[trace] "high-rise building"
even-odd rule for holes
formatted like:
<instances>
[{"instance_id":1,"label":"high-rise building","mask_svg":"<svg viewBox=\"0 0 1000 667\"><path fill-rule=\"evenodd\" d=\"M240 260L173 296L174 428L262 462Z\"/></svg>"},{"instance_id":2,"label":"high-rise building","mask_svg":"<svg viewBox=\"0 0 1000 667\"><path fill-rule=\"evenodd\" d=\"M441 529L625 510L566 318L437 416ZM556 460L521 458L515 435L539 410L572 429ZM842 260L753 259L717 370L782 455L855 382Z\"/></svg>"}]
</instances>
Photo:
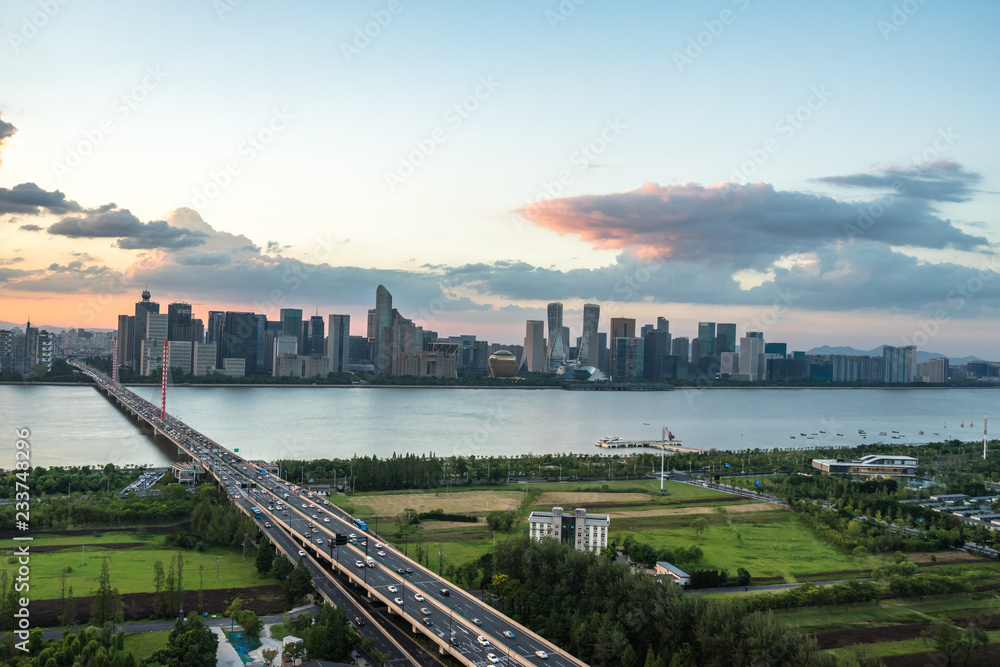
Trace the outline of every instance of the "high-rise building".
<instances>
[{"instance_id":1,"label":"high-rise building","mask_svg":"<svg viewBox=\"0 0 1000 667\"><path fill-rule=\"evenodd\" d=\"M306 326L306 332L304 338L304 354L323 354L325 343L325 324L322 316L311 316Z\"/></svg>"},{"instance_id":2,"label":"high-rise building","mask_svg":"<svg viewBox=\"0 0 1000 667\"><path fill-rule=\"evenodd\" d=\"M176 341L168 341L168 357L169 369L178 369L181 373L190 374L192 370L193 344L190 340L180 340Z\"/></svg>"},{"instance_id":3,"label":"high-rise building","mask_svg":"<svg viewBox=\"0 0 1000 667\"><path fill-rule=\"evenodd\" d=\"M917 377L925 382L937 384L947 382L949 373L949 359L944 357L936 358L917 364Z\"/></svg>"},{"instance_id":4,"label":"high-rise building","mask_svg":"<svg viewBox=\"0 0 1000 667\"><path fill-rule=\"evenodd\" d=\"M142 360L142 342L145 337L147 328L146 323L146 319L149 314L159 314L159 304L150 300L151 295L148 290L144 290L141 295L141 301L135 303L135 320L133 329L134 333L131 340L132 348L132 359L136 361L135 366L137 370L140 365L139 360Z\"/></svg>"},{"instance_id":5,"label":"high-rise building","mask_svg":"<svg viewBox=\"0 0 1000 667\"><path fill-rule=\"evenodd\" d=\"M0 373L14 373L14 341L15 337L12 330L0 330Z\"/></svg>"},{"instance_id":6,"label":"high-rise building","mask_svg":"<svg viewBox=\"0 0 1000 667\"><path fill-rule=\"evenodd\" d=\"M617 382L632 382L643 376L644 368L644 344L641 338L616 337L612 342L612 381Z\"/></svg>"},{"instance_id":7,"label":"high-rise building","mask_svg":"<svg viewBox=\"0 0 1000 667\"><path fill-rule=\"evenodd\" d=\"M697 357L700 359L713 357L714 352L714 347L716 335L716 324L713 322L699 322L698 327L698 348Z\"/></svg>"},{"instance_id":8,"label":"high-rise building","mask_svg":"<svg viewBox=\"0 0 1000 667\"><path fill-rule=\"evenodd\" d=\"M667 358L670 354L670 334L664 331L654 331L649 332L643 339L644 351L644 357L643 374L645 378L656 381L665 380L667 368Z\"/></svg>"},{"instance_id":9,"label":"high-rise building","mask_svg":"<svg viewBox=\"0 0 1000 667\"><path fill-rule=\"evenodd\" d=\"M257 365L258 337L258 320L255 313L249 312L236 312L226 311L220 321L220 331L217 343L219 361L216 367L226 369L224 359L242 359L246 362L243 367L243 373L256 373ZM235 369L234 365L230 364L229 369Z\"/></svg>"},{"instance_id":10,"label":"high-rise building","mask_svg":"<svg viewBox=\"0 0 1000 667\"><path fill-rule=\"evenodd\" d=\"M526 325L526 332L524 342L524 363L525 369L529 372L544 372L546 369L546 363L547 353L544 335L544 322L536 320L527 320Z\"/></svg>"},{"instance_id":11,"label":"high-rise building","mask_svg":"<svg viewBox=\"0 0 1000 667\"><path fill-rule=\"evenodd\" d=\"M610 331L609 336L611 343L610 356L609 361L610 375L614 376L617 365L615 357L616 351L616 339L621 338L627 338L631 339L635 338L635 319L618 317L610 319Z\"/></svg>"},{"instance_id":12,"label":"high-rise building","mask_svg":"<svg viewBox=\"0 0 1000 667\"><path fill-rule=\"evenodd\" d=\"M118 315L117 347L116 354L119 367L126 367L134 370L135 367L133 354L134 350L133 342L135 322L136 317L128 315Z\"/></svg>"},{"instance_id":13,"label":"high-rise building","mask_svg":"<svg viewBox=\"0 0 1000 667\"><path fill-rule=\"evenodd\" d=\"M639 339L645 339L647 335L655 330L654 324L644 324L640 329Z\"/></svg>"},{"instance_id":14,"label":"high-rise building","mask_svg":"<svg viewBox=\"0 0 1000 667\"><path fill-rule=\"evenodd\" d=\"M583 325L578 354L578 360L581 365L587 365L596 366L597 359L590 359L590 346L593 341L593 337L598 331L600 315L600 306L596 304L584 304L583 313Z\"/></svg>"},{"instance_id":15,"label":"high-rise building","mask_svg":"<svg viewBox=\"0 0 1000 667\"><path fill-rule=\"evenodd\" d=\"M672 340L672 355L687 361L689 359L690 351L690 340L686 337L679 337Z\"/></svg>"},{"instance_id":16,"label":"high-rise building","mask_svg":"<svg viewBox=\"0 0 1000 667\"><path fill-rule=\"evenodd\" d=\"M740 343L739 362L740 374L745 376L752 381L764 379L766 368L764 356L764 341L761 332L747 332L746 336L741 339Z\"/></svg>"},{"instance_id":17,"label":"high-rise building","mask_svg":"<svg viewBox=\"0 0 1000 667\"><path fill-rule=\"evenodd\" d=\"M916 376L916 346L911 345L901 347L883 346L883 382L888 383L906 383L913 382Z\"/></svg>"},{"instance_id":18,"label":"high-rise building","mask_svg":"<svg viewBox=\"0 0 1000 667\"><path fill-rule=\"evenodd\" d=\"M787 356L787 343L765 343L765 354L775 354L783 358Z\"/></svg>"},{"instance_id":19,"label":"high-rise building","mask_svg":"<svg viewBox=\"0 0 1000 667\"><path fill-rule=\"evenodd\" d=\"M716 327L715 345L714 354L717 356L724 352L735 353L737 340L736 337L736 325L732 323L718 323Z\"/></svg>"},{"instance_id":20,"label":"high-rise building","mask_svg":"<svg viewBox=\"0 0 1000 667\"><path fill-rule=\"evenodd\" d=\"M216 344L207 344L196 341L193 346L193 371L196 376L206 375L216 370L217 358L217 351Z\"/></svg>"},{"instance_id":21,"label":"high-rise building","mask_svg":"<svg viewBox=\"0 0 1000 667\"><path fill-rule=\"evenodd\" d=\"M392 323L396 312L392 305L392 295L381 283L376 290L376 308L368 311L368 319L369 357L373 363L376 372L387 374L392 373L392 360L390 348Z\"/></svg>"},{"instance_id":22,"label":"high-rise building","mask_svg":"<svg viewBox=\"0 0 1000 667\"><path fill-rule=\"evenodd\" d=\"M661 316L657 317L656 330L669 333L669 320Z\"/></svg>"},{"instance_id":23,"label":"high-rise building","mask_svg":"<svg viewBox=\"0 0 1000 667\"><path fill-rule=\"evenodd\" d=\"M175 302L168 305L168 323L167 340L174 341L191 341L193 338L192 323L192 310L190 304L183 302Z\"/></svg>"},{"instance_id":24,"label":"high-rise building","mask_svg":"<svg viewBox=\"0 0 1000 667\"><path fill-rule=\"evenodd\" d=\"M146 327L142 343L140 358L141 362L140 373L147 376L157 373L162 369L163 353L163 343L167 340L168 326L168 314L147 313L144 320Z\"/></svg>"},{"instance_id":25,"label":"high-rise building","mask_svg":"<svg viewBox=\"0 0 1000 667\"><path fill-rule=\"evenodd\" d=\"M208 324L206 335L206 342L212 344L217 344L220 331L220 322L224 314L222 311L209 311Z\"/></svg>"},{"instance_id":26,"label":"high-rise building","mask_svg":"<svg viewBox=\"0 0 1000 667\"><path fill-rule=\"evenodd\" d=\"M199 318L192 318L192 342L204 342L205 332L204 322Z\"/></svg>"},{"instance_id":27,"label":"high-rise building","mask_svg":"<svg viewBox=\"0 0 1000 667\"><path fill-rule=\"evenodd\" d=\"M325 352L329 362L329 372L338 373L347 371L350 364L350 315L343 315L331 314L328 318L329 326L327 344Z\"/></svg>"},{"instance_id":28,"label":"high-rise building","mask_svg":"<svg viewBox=\"0 0 1000 667\"><path fill-rule=\"evenodd\" d=\"M563 326L563 304L558 302L548 303L547 310L548 336L547 340L548 348L547 356L548 360L547 368L551 371L555 371L569 360L569 341L568 328Z\"/></svg>"},{"instance_id":29,"label":"high-rise building","mask_svg":"<svg viewBox=\"0 0 1000 667\"><path fill-rule=\"evenodd\" d=\"M294 336L297 341L297 348L296 353L302 352L304 343L303 340L303 332L302 309L283 308L279 312L279 318L282 323L282 335L287 336Z\"/></svg>"}]
</instances>

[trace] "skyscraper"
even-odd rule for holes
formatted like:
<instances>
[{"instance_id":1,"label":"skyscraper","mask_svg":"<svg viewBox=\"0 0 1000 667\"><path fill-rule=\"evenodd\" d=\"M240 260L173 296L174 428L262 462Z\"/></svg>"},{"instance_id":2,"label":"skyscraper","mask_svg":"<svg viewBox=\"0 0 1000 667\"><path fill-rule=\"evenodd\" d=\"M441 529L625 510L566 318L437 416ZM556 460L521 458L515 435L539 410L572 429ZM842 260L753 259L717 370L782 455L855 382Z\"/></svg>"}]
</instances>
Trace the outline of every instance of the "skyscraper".
<instances>
[{"instance_id":1,"label":"skyscraper","mask_svg":"<svg viewBox=\"0 0 1000 667\"><path fill-rule=\"evenodd\" d=\"M321 355L324 353L325 339L325 324L322 316L315 315L310 317L306 327L307 334L304 338L304 348L302 354L314 354Z\"/></svg>"},{"instance_id":2,"label":"skyscraper","mask_svg":"<svg viewBox=\"0 0 1000 667\"><path fill-rule=\"evenodd\" d=\"M524 341L524 363L525 369L529 372L544 372L546 369L546 359L547 355L546 351L544 333L544 322L536 320L528 320L526 323L526 333Z\"/></svg>"},{"instance_id":3,"label":"skyscraper","mask_svg":"<svg viewBox=\"0 0 1000 667\"><path fill-rule=\"evenodd\" d=\"M331 314L328 318L329 327L326 352L329 362L329 372L338 373L347 371L350 364L350 315L343 315Z\"/></svg>"},{"instance_id":4,"label":"skyscraper","mask_svg":"<svg viewBox=\"0 0 1000 667\"><path fill-rule=\"evenodd\" d=\"M903 347L883 346L883 382L888 383L904 383L913 382L916 375L916 347L912 345Z\"/></svg>"},{"instance_id":5,"label":"skyscraper","mask_svg":"<svg viewBox=\"0 0 1000 667\"><path fill-rule=\"evenodd\" d=\"M714 347L716 335L716 326L714 322L699 322L698 327L698 358L700 359L712 357L714 353Z\"/></svg>"},{"instance_id":6,"label":"skyscraper","mask_svg":"<svg viewBox=\"0 0 1000 667\"><path fill-rule=\"evenodd\" d=\"M296 354L302 353L303 347L303 334L302 309L285 308L280 310L279 314L279 318L282 323L282 335L287 336L295 336L297 343L297 347Z\"/></svg>"},{"instance_id":7,"label":"skyscraper","mask_svg":"<svg viewBox=\"0 0 1000 667\"><path fill-rule=\"evenodd\" d=\"M657 317L656 330L669 333L669 321L661 316L662 317Z\"/></svg>"},{"instance_id":8,"label":"skyscraper","mask_svg":"<svg viewBox=\"0 0 1000 667\"><path fill-rule=\"evenodd\" d=\"M600 315L600 306L596 304L585 304L583 310L583 326L580 341L580 348L578 354L578 360L581 365L586 365L597 366L597 354L591 359L590 347L593 342L593 337L598 331Z\"/></svg>"},{"instance_id":9,"label":"skyscraper","mask_svg":"<svg viewBox=\"0 0 1000 667\"><path fill-rule=\"evenodd\" d=\"M635 338L635 318L611 318L610 324L611 330L609 335L611 343L611 348L609 364L610 373L613 377L618 367L615 356L618 346L616 342L617 338L626 338L631 339Z\"/></svg>"},{"instance_id":10,"label":"skyscraper","mask_svg":"<svg viewBox=\"0 0 1000 667\"><path fill-rule=\"evenodd\" d=\"M150 301L150 291L144 290L141 295L141 301L135 304L135 319L132 340L132 359L138 362L142 357L142 342L145 337L147 328L146 323L147 314L159 314L159 303ZM135 369L139 370L140 363L135 363Z\"/></svg>"},{"instance_id":11,"label":"skyscraper","mask_svg":"<svg viewBox=\"0 0 1000 667\"><path fill-rule=\"evenodd\" d=\"M732 323L719 323L716 328L715 345L715 355L718 356L725 352L735 353L736 349L736 325Z\"/></svg>"},{"instance_id":12,"label":"skyscraper","mask_svg":"<svg viewBox=\"0 0 1000 667\"><path fill-rule=\"evenodd\" d=\"M193 337L192 324L192 310L190 304L182 302L175 302L168 305L168 323L167 340L174 341L191 341Z\"/></svg>"},{"instance_id":13,"label":"skyscraper","mask_svg":"<svg viewBox=\"0 0 1000 667\"><path fill-rule=\"evenodd\" d=\"M766 368L764 358L764 342L762 332L747 332L740 342L739 363L740 374L748 377L752 381L764 379Z\"/></svg>"},{"instance_id":14,"label":"skyscraper","mask_svg":"<svg viewBox=\"0 0 1000 667\"><path fill-rule=\"evenodd\" d=\"M391 329L395 311L392 306L392 295L381 283L376 290L376 300L375 309L369 311L368 332L370 351L370 357L375 367L375 372L388 374L392 372L392 359L390 351L391 335Z\"/></svg>"},{"instance_id":15,"label":"skyscraper","mask_svg":"<svg viewBox=\"0 0 1000 667\"><path fill-rule=\"evenodd\" d=\"M569 349L568 329L563 326L563 304L558 302L548 303L547 309L548 331L548 354L548 370L554 371L568 361Z\"/></svg>"},{"instance_id":16,"label":"skyscraper","mask_svg":"<svg viewBox=\"0 0 1000 667\"><path fill-rule=\"evenodd\" d=\"M217 342L218 356L218 368L224 368L222 360L229 358L239 358L245 360L245 372L253 374L257 366L257 348L258 322L255 314L250 312L232 312L226 311L220 319L220 337Z\"/></svg>"}]
</instances>

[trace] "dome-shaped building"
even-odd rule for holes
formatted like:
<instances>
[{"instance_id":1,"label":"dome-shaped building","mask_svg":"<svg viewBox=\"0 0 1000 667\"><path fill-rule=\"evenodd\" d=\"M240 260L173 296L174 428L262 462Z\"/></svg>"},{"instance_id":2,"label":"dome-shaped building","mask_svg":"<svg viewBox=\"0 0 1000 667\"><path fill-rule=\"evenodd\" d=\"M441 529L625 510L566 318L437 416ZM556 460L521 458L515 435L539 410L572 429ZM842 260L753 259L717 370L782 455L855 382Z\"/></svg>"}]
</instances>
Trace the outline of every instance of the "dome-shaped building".
<instances>
[{"instance_id":1,"label":"dome-shaped building","mask_svg":"<svg viewBox=\"0 0 1000 667\"><path fill-rule=\"evenodd\" d=\"M508 350L499 350L488 358L488 369L491 376L497 378L511 378L516 377L520 365L516 356Z\"/></svg>"}]
</instances>

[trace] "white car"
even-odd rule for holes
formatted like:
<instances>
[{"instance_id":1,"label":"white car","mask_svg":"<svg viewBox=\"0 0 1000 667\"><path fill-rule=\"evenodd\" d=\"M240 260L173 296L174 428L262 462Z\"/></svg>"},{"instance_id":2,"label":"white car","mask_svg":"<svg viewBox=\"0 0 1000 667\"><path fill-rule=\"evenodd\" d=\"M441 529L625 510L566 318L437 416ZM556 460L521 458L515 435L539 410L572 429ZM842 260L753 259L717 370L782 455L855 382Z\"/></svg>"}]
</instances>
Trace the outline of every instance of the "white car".
<instances>
[{"instance_id":1,"label":"white car","mask_svg":"<svg viewBox=\"0 0 1000 667\"><path fill-rule=\"evenodd\" d=\"M361 568L365 567L364 566L363 562L359 560L356 560L356 567Z\"/></svg>"},{"instance_id":2,"label":"white car","mask_svg":"<svg viewBox=\"0 0 1000 667\"><path fill-rule=\"evenodd\" d=\"M380 550L380 551L376 552L379 557L384 557L386 556L385 552Z\"/></svg>"},{"instance_id":3,"label":"white car","mask_svg":"<svg viewBox=\"0 0 1000 667\"><path fill-rule=\"evenodd\" d=\"M487 654L487 659L488 659L490 663L494 664L498 664L499 663L499 659L494 653L491 653Z\"/></svg>"},{"instance_id":4,"label":"white car","mask_svg":"<svg viewBox=\"0 0 1000 667\"><path fill-rule=\"evenodd\" d=\"M301 557L305 557L306 555L305 551L299 549L298 554Z\"/></svg>"},{"instance_id":5,"label":"white car","mask_svg":"<svg viewBox=\"0 0 1000 667\"><path fill-rule=\"evenodd\" d=\"M323 521L326 523L329 523L330 521L329 517L324 517Z\"/></svg>"},{"instance_id":6,"label":"white car","mask_svg":"<svg viewBox=\"0 0 1000 667\"><path fill-rule=\"evenodd\" d=\"M421 594L417 593L413 596L416 601L421 602L425 601L425 597Z\"/></svg>"},{"instance_id":7,"label":"white car","mask_svg":"<svg viewBox=\"0 0 1000 667\"><path fill-rule=\"evenodd\" d=\"M381 543L376 541L375 546L378 549L382 549L384 545Z\"/></svg>"},{"instance_id":8,"label":"white car","mask_svg":"<svg viewBox=\"0 0 1000 667\"><path fill-rule=\"evenodd\" d=\"M398 592L398 588L394 585L390 585L389 587L388 585L388 591L392 593L396 593Z\"/></svg>"},{"instance_id":9,"label":"white car","mask_svg":"<svg viewBox=\"0 0 1000 667\"><path fill-rule=\"evenodd\" d=\"M487 647L491 645L489 641L485 636L481 635L477 636L477 640L482 646Z\"/></svg>"},{"instance_id":10,"label":"white car","mask_svg":"<svg viewBox=\"0 0 1000 667\"><path fill-rule=\"evenodd\" d=\"M545 651L541 650L539 650L535 652L536 656L541 659L547 659L548 655Z\"/></svg>"},{"instance_id":11,"label":"white car","mask_svg":"<svg viewBox=\"0 0 1000 667\"><path fill-rule=\"evenodd\" d=\"M404 603L403 599L399 597L395 597L397 598L394 598L394 601L397 605L402 606Z\"/></svg>"}]
</instances>

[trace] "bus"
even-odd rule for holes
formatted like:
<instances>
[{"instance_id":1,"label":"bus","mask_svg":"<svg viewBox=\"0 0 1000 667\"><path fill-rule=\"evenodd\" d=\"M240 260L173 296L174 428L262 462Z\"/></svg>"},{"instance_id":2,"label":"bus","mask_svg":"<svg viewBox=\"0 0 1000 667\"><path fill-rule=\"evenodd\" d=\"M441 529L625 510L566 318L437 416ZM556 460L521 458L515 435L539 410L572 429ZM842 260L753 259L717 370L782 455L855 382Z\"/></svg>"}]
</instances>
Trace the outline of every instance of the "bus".
<instances>
[{"instance_id":1,"label":"bus","mask_svg":"<svg viewBox=\"0 0 1000 667\"><path fill-rule=\"evenodd\" d=\"M358 519L354 519L354 523L359 529L363 531L367 531L367 523L362 520Z\"/></svg>"},{"instance_id":2,"label":"bus","mask_svg":"<svg viewBox=\"0 0 1000 667\"><path fill-rule=\"evenodd\" d=\"M261 518L262 516L261 510L257 507L251 507L251 511L254 515L257 518Z\"/></svg>"}]
</instances>

